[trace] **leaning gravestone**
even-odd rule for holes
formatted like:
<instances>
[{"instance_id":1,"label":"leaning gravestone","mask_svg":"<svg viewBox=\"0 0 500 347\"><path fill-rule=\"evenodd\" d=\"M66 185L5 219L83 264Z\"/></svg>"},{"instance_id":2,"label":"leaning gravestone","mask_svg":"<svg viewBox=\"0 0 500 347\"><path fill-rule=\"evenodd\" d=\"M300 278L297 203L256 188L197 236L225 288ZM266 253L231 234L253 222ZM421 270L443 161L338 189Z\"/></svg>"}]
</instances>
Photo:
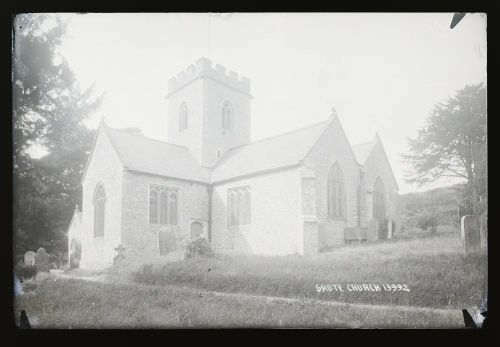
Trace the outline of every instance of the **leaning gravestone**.
<instances>
[{"instance_id":1,"label":"leaning gravestone","mask_svg":"<svg viewBox=\"0 0 500 347\"><path fill-rule=\"evenodd\" d=\"M466 254L480 249L481 241L480 235L479 224L476 216L472 215L466 215L461 218L461 231L462 239L464 243Z\"/></svg>"},{"instance_id":2,"label":"leaning gravestone","mask_svg":"<svg viewBox=\"0 0 500 347\"><path fill-rule=\"evenodd\" d=\"M45 251L43 247L39 248L35 256L35 263L38 269L38 271L45 272L49 272L50 270L49 260L49 256Z\"/></svg>"},{"instance_id":3,"label":"leaning gravestone","mask_svg":"<svg viewBox=\"0 0 500 347\"><path fill-rule=\"evenodd\" d=\"M36 256L34 252L33 251L29 251L25 253L24 258L24 265L27 266L34 266L35 264L35 258Z\"/></svg>"}]
</instances>

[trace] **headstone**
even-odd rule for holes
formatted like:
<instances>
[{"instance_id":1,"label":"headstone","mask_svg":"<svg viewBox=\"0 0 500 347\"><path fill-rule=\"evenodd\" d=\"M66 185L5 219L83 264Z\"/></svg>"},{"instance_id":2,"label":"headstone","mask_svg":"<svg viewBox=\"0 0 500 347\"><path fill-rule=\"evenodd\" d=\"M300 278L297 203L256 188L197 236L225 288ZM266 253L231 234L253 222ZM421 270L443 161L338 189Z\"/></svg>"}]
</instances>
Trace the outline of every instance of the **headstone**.
<instances>
[{"instance_id":1,"label":"headstone","mask_svg":"<svg viewBox=\"0 0 500 347\"><path fill-rule=\"evenodd\" d=\"M466 215L461 218L461 232L462 238L465 248L466 254L480 249L481 241L480 235L479 224L476 216L472 215Z\"/></svg>"},{"instance_id":2,"label":"headstone","mask_svg":"<svg viewBox=\"0 0 500 347\"><path fill-rule=\"evenodd\" d=\"M393 222L391 218L389 217L388 216L387 225L387 237L388 239L392 239L393 233L394 232L393 227Z\"/></svg>"},{"instance_id":3,"label":"headstone","mask_svg":"<svg viewBox=\"0 0 500 347\"><path fill-rule=\"evenodd\" d=\"M33 251L29 251L25 253L24 258L24 265L30 266L34 266L35 264L35 254Z\"/></svg>"},{"instance_id":4,"label":"headstone","mask_svg":"<svg viewBox=\"0 0 500 347\"><path fill-rule=\"evenodd\" d=\"M376 241L378 238L379 226L379 222L377 218L372 218L369 223L368 229L367 232L367 241Z\"/></svg>"},{"instance_id":5,"label":"headstone","mask_svg":"<svg viewBox=\"0 0 500 347\"><path fill-rule=\"evenodd\" d=\"M125 258L125 253L124 255L126 248L121 244L120 244L115 248L114 249L117 253L113 260L114 265L115 264Z\"/></svg>"},{"instance_id":6,"label":"headstone","mask_svg":"<svg viewBox=\"0 0 500 347\"><path fill-rule=\"evenodd\" d=\"M35 256L35 263L38 269L38 271L43 272L49 272L50 270L49 260L49 256L45 251L43 247L39 248Z\"/></svg>"}]
</instances>

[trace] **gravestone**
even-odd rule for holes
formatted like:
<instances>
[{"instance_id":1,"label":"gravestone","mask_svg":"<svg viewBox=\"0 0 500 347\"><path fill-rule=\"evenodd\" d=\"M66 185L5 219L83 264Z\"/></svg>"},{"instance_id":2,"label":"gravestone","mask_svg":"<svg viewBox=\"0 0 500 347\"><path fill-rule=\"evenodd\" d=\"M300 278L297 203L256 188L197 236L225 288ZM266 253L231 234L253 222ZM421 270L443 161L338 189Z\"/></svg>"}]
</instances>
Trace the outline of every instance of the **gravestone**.
<instances>
[{"instance_id":1,"label":"gravestone","mask_svg":"<svg viewBox=\"0 0 500 347\"><path fill-rule=\"evenodd\" d=\"M466 215L461 218L461 233L466 253L468 253L479 250L481 245L481 240L478 220L477 220L476 216L472 215Z\"/></svg>"},{"instance_id":2,"label":"gravestone","mask_svg":"<svg viewBox=\"0 0 500 347\"><path fill-rule=\"evenodd\" d=\"M38 271L45 272L49 272L50 270L49 260L49 256L45 251L43 247L39 248L35 256L35 263L38 269Z\"/></svg>"},{"instance_id":3,"label":"gravestone","mask_svg":"<svg viewBox=\"0 0 500 347\"><path fill-rule=\"evenodd\" d=\"M34 266L35 264L35 254L33 251L29 251L25 253L24 258L24 265L27 266Z\"/></svg>"},{"instance_id":4,"label":"gravestone","mask_svg":"<svg viewBox=\"0 0 500 347\"><path fill-rule=\"evenodd\" d=\"M367 232L367 241L375 241L378 239L379 227L379 222L377 218L372 218L369 223L368 229Z\"/></svg>"},{"instance_id":5,"label":"gravestone","mask_svg":"<svg viewBox=\"0 0 500 347\"><path fill-rule=\"evenodd\" d=\"M394 230L393 229L394 226L393 223L392 219L389 217L387 221L387 239L392 239Z\"/></svg>"}]
</instances>

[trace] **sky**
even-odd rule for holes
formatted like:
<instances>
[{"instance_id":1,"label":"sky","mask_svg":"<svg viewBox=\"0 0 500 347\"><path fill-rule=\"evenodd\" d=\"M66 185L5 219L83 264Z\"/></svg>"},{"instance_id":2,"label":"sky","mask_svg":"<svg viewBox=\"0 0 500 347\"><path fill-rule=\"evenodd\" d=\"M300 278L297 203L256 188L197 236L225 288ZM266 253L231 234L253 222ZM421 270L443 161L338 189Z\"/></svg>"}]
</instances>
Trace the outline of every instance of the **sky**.
<instances>
[{"instance_id":1,"label":"sky","mask_svg":"<svg viewBox=\"0 0 500 347\"><path fill-rule=\"evenodd\" d=\"M377 13L309 13L153 14L59 14L60 18L70 21L60 50L84 88L94 84L97 93L105 93L104 104L87 124L95 128L102 118L111 127L138 127L146 136L167 141L167 80L203 57L251 79L251 138L256 140L292 130L328 119L334 107L352 145L372 140L378 131L402 193L425 190L455 183L451 180L441 180L431 185L420 187L406 183L404 179L410 167L401 159L401 154L407 152L407 138L415 136L436 103L443 102L467 85L486 82L486 14L467 14L454 29L449 29L453 13Z\"/></svg>"}]
</instances>

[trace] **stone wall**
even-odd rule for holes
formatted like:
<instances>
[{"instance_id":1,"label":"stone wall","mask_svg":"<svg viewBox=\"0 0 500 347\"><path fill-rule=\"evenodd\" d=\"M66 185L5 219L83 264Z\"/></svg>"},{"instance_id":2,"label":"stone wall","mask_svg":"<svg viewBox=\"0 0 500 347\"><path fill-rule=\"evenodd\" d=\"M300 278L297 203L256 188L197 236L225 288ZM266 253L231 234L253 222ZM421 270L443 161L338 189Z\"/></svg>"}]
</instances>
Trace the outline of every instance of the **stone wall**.
<instances>
[{"instance_id":1,"label":"stone wall","mask_svg":"<svg viewBox=\"0 0 500 347\"><path fill-rule=\"evenodd\" d=\"M386 194L386 215L392 218L396 223L396 231L392 234L399 233L401 226L401 221L400 217L397 213L396 205L398 201L398 190L397 185L392 176L390 165L384 153L383 147L380 141L374 147L370 156L365 163L364 168L364 181L366 189L365 200L366 209L363 220L369 222L373 217L373 188L377 177L380 177L383 182Z\"/></svg>"},{"instance_id":2,"label":"stone wall","mask_svg":"<svg viewBox=\"0 0 500 347\"><path fill-rule=\"evenodd\" d=\"M119 158L105 133L105 129L101 127L98 132L97 136L84 179L83 185L81 239L82 249L82 256L80 264L80 268L103 268L111 265L116 254L114 248L121 243L121 220L123 168ZM104 237L94 238L94 207L93 200L95 191L98 184L102 184L104 188L106 198L105 209Z\"/></svg>"},{"instance_id":3,"label":"stone wall","mask_svg":"<svg viewBox=\"0 0 500 347\"><path fill-rule=\"evenodd\" d=\"M198 62L169 80L168 113L168 136L167 141L188 147L197 160L204 166L212 166L220 156L229 149L250 142L250 82L248 78L240 77L233 71L226 73L225 67L218 65L213 66L210 60L202 58ZM221 121L222 107L225 101L229 101L233 109L232 130L223 132ZM188 111L188 129L180 131L178 127L180 106L185 101Z\"/></svg>"},{"instance_id":4,"label":"stone wall","mask_svg":"<svg viewBox=\"0 0 500 347\"><path fill-rule=\"evenodd\" d=\"M342 129L338 118L334 117L325 131L320 137L318 141L304 161L304 166L316 174L316 212L318 220L319 244L320 249L337 245L344 243L344 227L353 227L357 225L357 190L360 182L359 167L355 159L348 141ZM327 214L327 182L328 172L335 162L339 164L344 177L346 193L346 218L337 220L329 220Z\"/></svg>"},{"instance_id":5,"label":"stone wall","mask_svg":"<svg viewBox=\"0 0 500 347\"><path fill-rule=\"evenodd\" d=\"M123 219L123 229L122 244L125 248L125 255L129 257L154 257L159 256L159 230L166 230L171 232L175 235L176 245L172 248L182 251L182 245L190 236L190 224L198 220L203 226L205 236L207 232L208 208L208 196L207 187L200 183L179 180L128 171L124 171L124 180ZM178 226L149 225L149 188L151 184L175 187L179 189Z\"/></svg>"},{"instance_id":6,"label":"stone wall","mask_svg":"<svg viewBox=\"0 0 500 347\"><path fill-rule=\"evenodd\" d=\"M297 169L295 168L242 179L215 185L213 196L213 222L212 226L213 234L212 242L215 248L221 252L274 255L280 255L302 253L303 241L303 233L300 222L301 209L300 200L300 177ZM228 199L228 189L250 185L251 195L251 225L242 227L228 227L227 209Z\"/></svg>"}]
</instances>

